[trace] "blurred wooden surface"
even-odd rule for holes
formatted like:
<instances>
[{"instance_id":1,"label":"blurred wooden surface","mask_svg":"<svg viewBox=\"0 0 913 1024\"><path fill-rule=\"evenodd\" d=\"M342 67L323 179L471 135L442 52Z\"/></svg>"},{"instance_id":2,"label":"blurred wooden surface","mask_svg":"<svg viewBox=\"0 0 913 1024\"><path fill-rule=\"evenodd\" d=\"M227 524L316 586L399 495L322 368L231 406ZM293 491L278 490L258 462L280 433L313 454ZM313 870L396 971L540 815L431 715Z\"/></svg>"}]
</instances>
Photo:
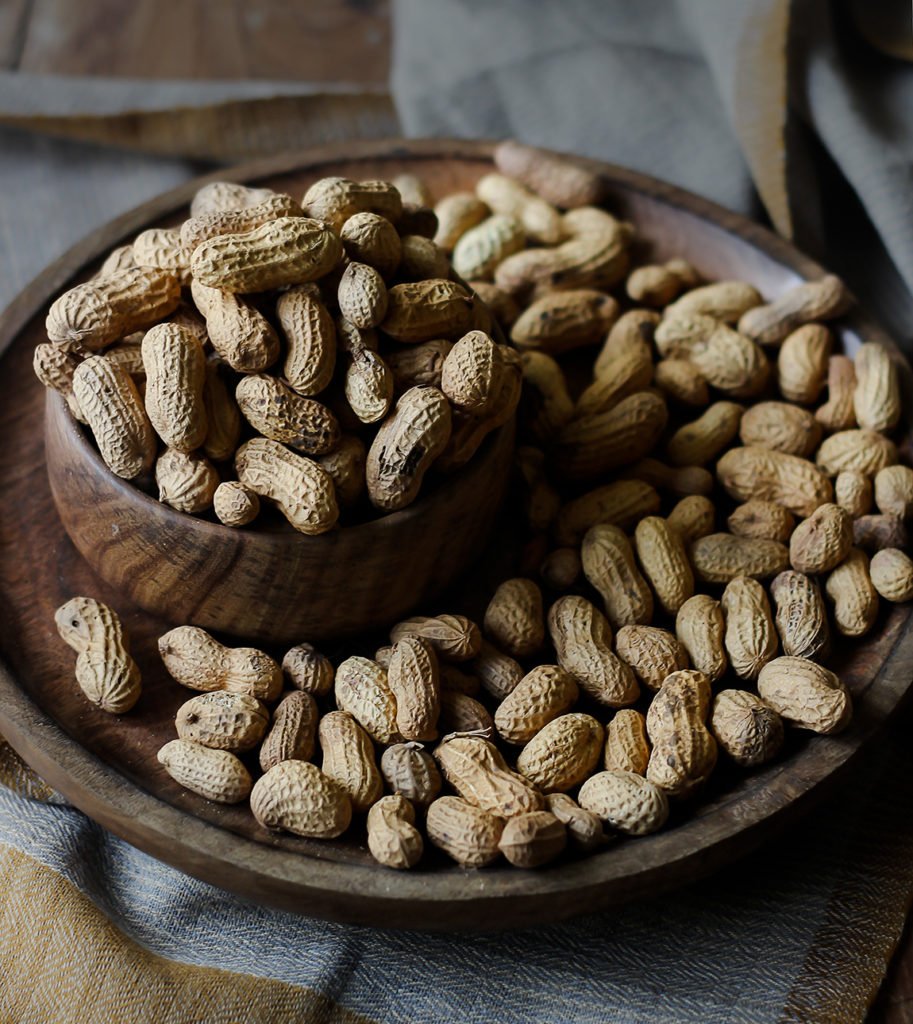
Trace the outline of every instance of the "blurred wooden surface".
<instances>
[{"instance_id":1,"label":"blurred wooden surface","mask_svg":"<svg viewBox=\"0 0 913 1024\"><path fill-rule=\"evenodd\" d=\"M220 79L259 78L386 85L389 66L389 0L137 0L0 0L0 67L28 72L146 78Z\"/></svg>"},{"instance_id":2,"label":"blurred wooden surface","mask_svg":"<svg viewBox=\"0 0 913 1024\"><path fill-rule=\"evenodd\" d=\"M389 0L175 0L0 0L0 70L83 75L217 79L243 77L355 83L381 87L386 85L390 60ZM913 923L909 921L883 988L869 1018L869 1024L913 1024Z\"/></svg>"}]
</instances>

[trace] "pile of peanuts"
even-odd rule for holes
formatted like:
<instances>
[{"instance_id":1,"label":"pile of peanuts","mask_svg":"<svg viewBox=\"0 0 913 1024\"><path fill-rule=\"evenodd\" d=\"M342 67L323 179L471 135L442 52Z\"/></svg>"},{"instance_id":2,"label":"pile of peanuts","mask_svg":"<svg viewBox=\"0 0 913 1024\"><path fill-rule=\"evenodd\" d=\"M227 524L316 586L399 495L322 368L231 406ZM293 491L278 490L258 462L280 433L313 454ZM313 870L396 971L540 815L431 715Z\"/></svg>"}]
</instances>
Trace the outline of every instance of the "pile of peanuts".
<instances>
[{"instance_id":1,"label":"pile of peanuts","mask_svg":"<svg viewBox=\"0 0 913 1024\"><path fill-rule=\"evenodd\" d=\"M103 459L114 474L143 483L152 468L160 500L187 514L214 514L226 526L243 527L256 520L264 497L299 531L313 536L335 528L342 512L354 518L402 509L416 499L427 470L450 474L470 461L488 434L512 418L522 389L516 350L493 339L491 314L463 283L452 279L448 255L432 239L438 219L420 200L405 202L395 183L326 178L312 185L300 204L290 196L218 181L198 191L189 217L178 229L151 229L110 254L94 278L67 291L52 304L45 324L49 341L36 346L33 366L41 382L65 395L74 416L89 426Z\"/></svg>"},{"instance_id":2,"label":"pile of peanuts","mask_svg":"<svg viewBox=\"0 0 913 1024\"><path fill-rule=\"evenodd\" d=\"M418 616L392 626L388 645L333 661L306 642L277 658L248 647L228 648L195 626L178 626L158 640L164 667L179 684L197 692L176 714L176 736L157 755L172 779L208 800L248 804L261 826L312 838L339 837L365 814L369 850L385 866L408 869L420 861L426 840L465 867L483 867L501 858L525 869L547 864L567 848L595 851L615 834L646 835L665 825L673 802L688 806L722 760L750 770L779 755L786 726L831 735L850 724L853 699L827 662L833 636L862 637L876 626L880 603L913 599L906 521L913 513L913 474L890 437L901 417L899 365L893 353L868 340L853 358L835 351L829 322L849 311L852 296L833 275L800 285L769 303L745 281L706 282L686 260L632 267L633 228L595 205L604 195L598 175L512 141L496 149L497 172L483 177L476 190L439 200L434 239L516 347L501 362L522 372L517 461L525 487L525 543L520 575L499 582L479 623L454 612ZM116 714L135 706L141 682L115 612L82 596L69 601L56 615L61 637L78 651L76 677L90 701ZM420 387L447 390L447 362L458 348L443 334L412 349L431 352ZM569 383L564 371L588 349L596 354L582 388ZM485 415L502 416L495 399Z\"/></svg>"}]
</instances>

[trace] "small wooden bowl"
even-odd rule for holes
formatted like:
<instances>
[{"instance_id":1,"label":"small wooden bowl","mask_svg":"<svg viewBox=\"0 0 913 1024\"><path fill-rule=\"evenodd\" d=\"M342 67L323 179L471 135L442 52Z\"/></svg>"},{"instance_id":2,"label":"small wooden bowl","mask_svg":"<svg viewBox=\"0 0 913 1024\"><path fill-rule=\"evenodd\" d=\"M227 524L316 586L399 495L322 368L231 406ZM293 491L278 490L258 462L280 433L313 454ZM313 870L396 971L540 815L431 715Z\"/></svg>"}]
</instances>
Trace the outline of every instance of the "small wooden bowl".
<instances>
[{"instance_id":1,"label":"small wooden bowl","mask_svg":"<svg viewBox=\"0 0 913 1024\"><path fill-rule=\"evenodd\" d=\"M62 523L78 550L102 579L146 610L173 623L190 624L267 643L324 642L389 624L428 602L452 584L459 573L477 557L488 536L506 492L513 451L513 421L487 439L473 461L451 477L426 482L426 491L408 508L362 524L341 528L316 537L302 535L283 522L275 527L237 530L173 510L114 474L107 468L84 429L74 420L60 394L48 390L45 421L47 464L52 493Z\"/></svg>"}]
</instances>

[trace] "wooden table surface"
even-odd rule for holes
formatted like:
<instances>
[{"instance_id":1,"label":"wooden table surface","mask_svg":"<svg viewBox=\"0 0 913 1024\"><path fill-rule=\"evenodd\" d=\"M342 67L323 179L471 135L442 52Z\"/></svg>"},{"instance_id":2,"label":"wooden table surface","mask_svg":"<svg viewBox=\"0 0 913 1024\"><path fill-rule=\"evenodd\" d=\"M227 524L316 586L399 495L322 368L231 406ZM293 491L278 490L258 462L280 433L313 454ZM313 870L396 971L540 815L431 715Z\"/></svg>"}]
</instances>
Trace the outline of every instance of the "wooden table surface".
<instances>
[{"instance_id":1,"label":"wooden table surface","mask_svg":"<svg viewBox=\"0 0 913 1024\"><path fill-rule=\"evenodd\" d=\"M0 69L37 73L195 79L266 78L386 86L390 63L390 6L388 0L323 0L300 3L277 0L75 0L0 0ZM913 1024L913 920L909 922L868 1024ZM172 32L180 21L182 31Z\"/></svg>"}]
</instances>

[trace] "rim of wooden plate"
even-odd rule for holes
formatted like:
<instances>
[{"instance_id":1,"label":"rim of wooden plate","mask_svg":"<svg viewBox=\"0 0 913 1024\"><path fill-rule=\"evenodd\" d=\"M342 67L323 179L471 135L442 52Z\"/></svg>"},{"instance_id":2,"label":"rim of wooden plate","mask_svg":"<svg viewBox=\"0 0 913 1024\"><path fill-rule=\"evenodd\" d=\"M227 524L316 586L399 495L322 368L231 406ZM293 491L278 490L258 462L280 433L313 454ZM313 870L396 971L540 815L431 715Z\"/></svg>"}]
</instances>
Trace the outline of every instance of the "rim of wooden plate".
<instances>
[{"instance_id":1,"label":"rim of wooden plate","mask_svg":"<svg viewBox=\"0 0 913 1024\"><path fill-rule=\"evenodd\" d=\"M442 930L486 930L540 924L613 905L696 880L759 845L774 819L781 826L799 814L836 779L896 709L910 688L913 637L908 618L866 690L866 714L850 735L816 738L787 761L767 768L752 790L720 799L710 812L638 842L624 843L601 854L536 872L450 869L401 873L294 853L236 835L167 804L131 782L72 739L26 695L6 666L0 663L0 728L11 745L44 779L90 817L140 849L199 878L264 903L313 916L374 926ZM317 173L324 164L380 159L408 163L413 159L490 160L495 142L454 140L381 140L326 145L251 162L192 180L128 212L89 234L35 278L7 309L0 325L0 356L62 286L118 241L186 204L200 185L227 177L244 182L306 170ZM737 236L806 279L822 276L824 268L766 229L703 198L643 174L603 162L572 157L602 174L609 186L634 191L708 221ZM869 318L859 313L851 319L851 327L896 349L892 340Z\"/></svg>"}]
</instances>

